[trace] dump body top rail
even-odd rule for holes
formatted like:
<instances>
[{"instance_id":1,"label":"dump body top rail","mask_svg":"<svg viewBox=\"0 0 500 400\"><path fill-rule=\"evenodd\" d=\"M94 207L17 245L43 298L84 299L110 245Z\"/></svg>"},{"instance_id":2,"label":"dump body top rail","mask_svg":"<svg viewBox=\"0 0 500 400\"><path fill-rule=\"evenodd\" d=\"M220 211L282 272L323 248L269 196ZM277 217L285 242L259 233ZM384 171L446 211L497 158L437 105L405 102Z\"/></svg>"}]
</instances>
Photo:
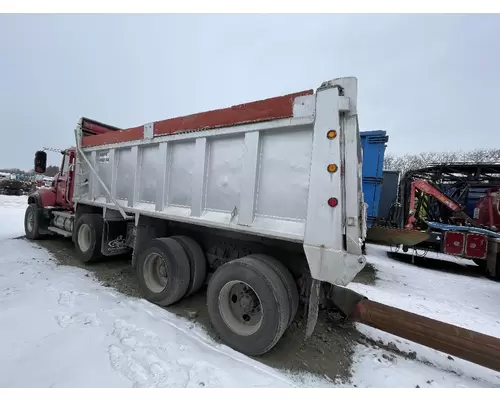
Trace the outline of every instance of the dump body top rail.
<instances>
[{"instance_id":1,"label":"dump body top rail","mask_svg":"<svg viewBox=\"0 0 500 400\"><path fill-rule=\"evenodd\" d=\"M122 213L147 215L303 243L313 278L346 285L365 264L360 250L365 228L361 182L362 161L357 120L357 79L343 78L324 83L315 93L311 90L224 109L151 123L138 127L89 135L82 118L75 132L79 157L75 202L119 209Z\"/></svg>"}]
</instances>

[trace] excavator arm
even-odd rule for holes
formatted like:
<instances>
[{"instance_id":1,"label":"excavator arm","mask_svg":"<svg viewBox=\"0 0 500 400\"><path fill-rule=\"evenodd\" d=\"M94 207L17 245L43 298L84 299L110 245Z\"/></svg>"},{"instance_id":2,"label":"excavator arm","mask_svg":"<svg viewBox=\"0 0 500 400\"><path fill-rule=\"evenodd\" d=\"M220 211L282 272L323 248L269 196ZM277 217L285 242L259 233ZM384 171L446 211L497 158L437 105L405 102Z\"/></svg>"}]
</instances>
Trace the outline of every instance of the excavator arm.
<instances>
[{"instance_id":1,"label":"excavator arm","mask_svg":"<svg viewBox=\"0 0 500 400\"><path fill-rule=\"evenodd\" d=\"M414 229L414 224L416 220L416 190L433 197L442 204L454 213L454 217L464 220L466 224L473 226L478 226L478 223L471 218L463 211L463 207L458 203L448 197L440 190L429 182L423 179L416 179L411 184L411 190L409 208L409 215L407 223L405 226L406 229Z\"/></svg>"}]
</instances>

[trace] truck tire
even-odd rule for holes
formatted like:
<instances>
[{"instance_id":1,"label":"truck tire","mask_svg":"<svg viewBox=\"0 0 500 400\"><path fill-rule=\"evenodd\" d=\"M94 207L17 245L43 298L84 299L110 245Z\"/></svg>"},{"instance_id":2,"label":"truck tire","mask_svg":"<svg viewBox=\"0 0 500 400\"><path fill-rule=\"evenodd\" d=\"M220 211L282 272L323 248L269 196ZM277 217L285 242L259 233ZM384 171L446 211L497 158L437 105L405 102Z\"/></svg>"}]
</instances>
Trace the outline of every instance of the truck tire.
<instances>
[{"instance_id":1,"label":"truck tire","mask_svg":"<svg viewBox=\"0 0 500 400\"><path fill-rule=\"evenodd\" d=\"M499 268L496 268L495 274L492 274L487 265L487 260L483 259L474 259L473 262L479 267L482 274L483 275L487 278L495 281L500 279L500 273ZM497 257L497 265L499 265L500 259L500 257Z\"/></svg>"},{"instance_id":2,"label":"truck tire","mask_svg":"<svg viewBox=\"0 0 500 400\"><path fill-rule=\"evenodd\" d=\"M148 245L142 250L139 256L137 264L137 275L140 286L146 300L161 306L168 306L178 301L186 294L190 281L190 268L188 256L181 245L175 240L171 238L158 238L150 241Z\"/></svg>"},{"instance_id":3,"label":"truck tire","mask_svg":"<svg viewBox=\"0 0 500 400\"><path fill-rule=\"evenodd\" d=\"M173 236L172 239L176 240L183 248L189 260L190 270L190 282L185 297L195 293L202 287L205 281L207 273L207 264L204 252L199 244L191 238L184 236Z\"/></svg>"},{"instance_id":4,"label":"truck tire","mask_svg":"<svg viewBox=\"0 0 500 400\"><path fill-rule=\"evenodd\" d=\"M281 262L274 258L270 256L263 254L253 254L246 257L254 258L261 261L274 270L277 275L279 276L287 291L288 295L288 299L290 306L290 311L288 325L289 327L295 318L298 309L299 303L299 294L296 283L291 273Z\"/></svg>"},{"instance_id":5,"label":"truck tire","mask_svg":"<svg viewBox=\"0 0 500 400\"><path fill-rule=\"evenodd\" d=\"M33 203L28 205L25 214L24 222L25 234L28 239L33 240L41 239L42 235L40 233L40 227L41 219L43 218L42 211L36 204Z\"/></svg>"},{"instance_id":6,"label":"truck tire","mask_svg":"<svg viewBox=\"0 0 500 400\"><path fill-rule=\"evenodd\" d=\"M263 261L254 258L244 257L227 263L217 269L209 281L207 293L207 303L209 316L212 324L216 331L227 345L244 354L251 356L257 356L265 353L274 347L283 334L288 325L290 312L290 304L288 300L288 293L279 275Z\"/></svg>"},{"instance_id":7,"label":"truck tire","mask_svg":"<svg viewBox=\"0 0 500 400\"><path fill-rule=\"evenodd\" d=\"M482 273L486 275L487 273L487 269L486 264L487 266L487 261L484 259L476 259L472 260L480 269L482 272Z\"/></svg>"},{"instance_id":8,"label":"truck tire","mask_svg":"<svg viewBox=\"0 0 500 400\"><path fill-rule=\"evenodd\" d=\"M495 270L492 273L487 266L487 264L486 260L474 260L475 264L479 266L481 269L485 277L494 281L500 281L500 254L498 255L497 256L497 261Z\"/></svg>"},{"instance_id":9,"label":"truck tire","mask_svg":"<svg viewBox=\"0 0 500 400\"><path fill-rule=\"evenodd\" d=\"M89 263L97 261L103 257L102 248L103 219L101 215L97 214L82 214L77 221L75 227L75 248L78 259L85 263Z\"/></svg>"}]
</instances>

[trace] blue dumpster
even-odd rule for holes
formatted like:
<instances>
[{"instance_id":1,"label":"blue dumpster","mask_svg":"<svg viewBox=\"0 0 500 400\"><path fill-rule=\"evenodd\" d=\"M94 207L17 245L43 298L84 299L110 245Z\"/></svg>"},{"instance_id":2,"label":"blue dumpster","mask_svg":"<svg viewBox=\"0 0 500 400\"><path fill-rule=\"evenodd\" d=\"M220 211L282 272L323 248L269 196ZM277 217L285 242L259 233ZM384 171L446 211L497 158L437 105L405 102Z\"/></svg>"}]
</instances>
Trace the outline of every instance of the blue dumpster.
<instances>
[{"instance_id":1,"label":"blue dumpster","mask_svg":"<svg viewBox=\"0 0 500 400\"><path fill-rule=\"evenodd\" d=\"M362 187L364 195L364 201L368 204L367 215L367 227L370 228L376 220L378 216L379 205L383 180L383 165L386 146L388 139L386 131L376 130L378 131L368 131L360 132L361 144L363 151L362 182Z\"/></svg>"}]
</instances>

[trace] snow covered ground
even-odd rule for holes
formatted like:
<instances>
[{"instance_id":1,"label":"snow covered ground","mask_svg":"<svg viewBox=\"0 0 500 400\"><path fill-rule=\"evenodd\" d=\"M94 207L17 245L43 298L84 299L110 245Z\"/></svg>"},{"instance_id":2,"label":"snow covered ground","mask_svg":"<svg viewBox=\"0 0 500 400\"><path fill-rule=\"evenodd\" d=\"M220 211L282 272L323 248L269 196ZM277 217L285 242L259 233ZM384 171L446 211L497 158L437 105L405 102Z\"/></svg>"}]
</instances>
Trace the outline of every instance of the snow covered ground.
<instances>
[{"instance_id":1,"label":"snow covered ground","mask_svg":"<svg viewBox=\"0 0 500 400\"><path fill-rule=\"evenodd\" d=\"M297 376L273 369L212 341L200 326L142 300L130 298L100 284L83 269L57 265L47 251L32 243L14 238L24 235L23 220L27 197L0 196L0 355L0 387L142 387L147 386L172 387L259 387L336 386L333 383L306 375ZM350 286L372 299L500 337L500 284L481 278L472 278L423 269L389 259L384 247L368 246L369 261L376 267L378 280L375 287L352 282ZM339 386L378 387L485 387L500 386L500 374L459 359L449 360L449 356L359 324L358 329L367 336L385 343L394 342L401 351L418 353L414 361L379 348L356 344L351 382Z\"/></svg>"},{"instance_id":2,"label":"snow covered ground","mask_svg":"<svg viewBox=\"0 0 500 400\"><path fill-rule=\"evenodd\" d=\"M367 245L368 261L373 264L377 272L376 286L369 286L352 282L349 287L373 300L445 322L457 325L496 337L500 337L500 283L491 281L482 277L473 277L421 268L405 263L394 261L387 257L388 247L372 245ZM392 342L401 350L407 353L417 352L417 360L408 360L401 357L389 361L382 356L383 350L374 351L362 345L358 346L356 363L354 367L354 381L358 386L401 387L415 386L430 387L500 387L500 374L496 372L468 362L448 356L442 353L367 326L356 324L357 329L372 339L381 341L386 344ZM444 255L428 254L429 257L447 260L458 260ZM470 264L465 260L464 265Z\"/></svg>"},{"instance_id":3,"label":"snow covered ground","mask_svg":"<svg viewBox=\"0 0 500 400\"><path fill-rule=\"evenodd\" d=\"M81 269L57 266L46 251L26 241L8 239L24 234L23 221L26 197L0 196L0 352L2 360L0 364L0 387L235 387L292 387L299 384L291 377L261 364L209 339L204 331L191 322L176 316L143 300L132 299L102 286Z\"/></svg>"}]
</instances>

